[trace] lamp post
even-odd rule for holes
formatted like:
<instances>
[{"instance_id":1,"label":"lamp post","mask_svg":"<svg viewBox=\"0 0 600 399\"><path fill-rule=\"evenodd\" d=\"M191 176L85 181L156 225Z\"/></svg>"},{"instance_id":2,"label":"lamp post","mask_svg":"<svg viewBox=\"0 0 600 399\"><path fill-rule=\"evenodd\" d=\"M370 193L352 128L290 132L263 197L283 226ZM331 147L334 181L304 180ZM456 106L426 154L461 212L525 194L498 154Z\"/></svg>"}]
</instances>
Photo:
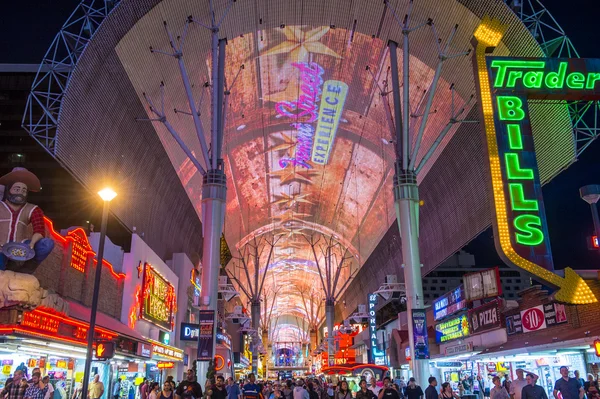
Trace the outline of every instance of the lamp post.
<instances>
[{"instance_id":1,"label":"lamp post","mask_svg":"<svg viewBox=\"0 0 600 399\"><path fill-rule=\"evenodd\" d=\"M598 213L597 205L596 204L600 198L600 185L588 185L580 188L580 195L582 199L590 205L592 216L594 228L594 235L600 238L600 219Z\"/></svg>"},{"instance_id":2,"label":"lamp post","mask_svg":"<svg viewBox=\"0 0 600 399\"><path fill-rule=\"evenodd\" d=\"M91 369L91 365L93 354L94 332L96 323L96 316L98 304L99 288L100 284L104 249L106 233L109 205L110 201L115 198L117 194L111 188L106 188L98 192L98 194L104 202L101 227L101 232L97 256L96 271L94 283L90 322L88 333L87 351L84 372L82 391L82 398L87 399L88 395L88 389Z\"/></svg>"}]
</instances>

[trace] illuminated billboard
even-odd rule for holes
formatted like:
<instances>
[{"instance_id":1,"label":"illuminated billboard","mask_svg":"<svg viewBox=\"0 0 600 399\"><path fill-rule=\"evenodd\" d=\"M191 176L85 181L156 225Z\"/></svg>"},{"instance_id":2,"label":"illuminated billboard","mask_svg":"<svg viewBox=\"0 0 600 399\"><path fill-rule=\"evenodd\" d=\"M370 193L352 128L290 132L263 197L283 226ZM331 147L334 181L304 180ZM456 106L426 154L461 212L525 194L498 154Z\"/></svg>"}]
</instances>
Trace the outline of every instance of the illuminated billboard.
<instances>
[{"instance_id":1,"label":"illuminated billboard","mask_svg":"<svg viewBox=\"0 0 600 399\"><path fill-rule=\"evenodd\" d=\"M176 310L176 296L174 286L170 283L148 263L144 264L143 288L140 294L142 297L140 302L141 304L140 314L142 319L152 323L160 327L170 331L173 329L173 317Z\"/></svg>"}]
</instances>

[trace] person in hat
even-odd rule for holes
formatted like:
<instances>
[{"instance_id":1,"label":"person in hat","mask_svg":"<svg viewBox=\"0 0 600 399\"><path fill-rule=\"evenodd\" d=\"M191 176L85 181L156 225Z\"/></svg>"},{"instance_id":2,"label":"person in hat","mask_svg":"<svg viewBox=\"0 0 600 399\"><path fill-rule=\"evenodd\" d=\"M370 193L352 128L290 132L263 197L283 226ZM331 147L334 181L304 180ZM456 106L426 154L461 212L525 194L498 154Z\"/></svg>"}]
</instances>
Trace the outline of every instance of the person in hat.
<instances>
[{"instance_id":1,"label":"person in hat","mask_svg":"<svg viewBox=\"0 0 600 399\"><path fill-rule=\"evenodd\" d=\"M22 264L10 260L7 256L0 252L0 270L10 270L25 273L33 273L39 265L50 253L54 247L54 240L45 237L44 214L38 206L27 202L28 192L37 192L41 190L40 180L31 172L24 168L18 167L0 178L0 185L4 186L4 197L0 204L0 247L10 242L27 243L34 251L36 256Z\"/></svg>"}]
</instances>

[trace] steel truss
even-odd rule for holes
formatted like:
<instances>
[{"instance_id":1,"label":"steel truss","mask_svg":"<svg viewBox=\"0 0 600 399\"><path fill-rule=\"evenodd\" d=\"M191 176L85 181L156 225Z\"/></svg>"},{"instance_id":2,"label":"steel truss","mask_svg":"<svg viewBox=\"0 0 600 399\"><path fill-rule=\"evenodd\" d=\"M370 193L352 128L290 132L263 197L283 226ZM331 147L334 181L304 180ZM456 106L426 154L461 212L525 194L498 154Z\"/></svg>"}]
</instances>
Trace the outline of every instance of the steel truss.
<instances>
[{"instance_id":1,"label":"steel truss","mask_svg":"<svg viewBox=\"0 0 600 399\"><path fill-rule=\"evenodd\" d=\"M51 154L55 155L56 134L63 98L73 71L79 59L98 28L120 0L83 0L74 10L52 42L39 67L28 98L22 121L22 127Z\"/></svg>"},{"instance_id":2,"label":"steel truss","mask_svg":"<svg viewBox=\"0 0 600 399\"><path fill-rule=\"evenodd\" d=\"M503 0L521 20L534 37L539 43L546 56L551 57L561 57L576 58L580 57L572 42L555 19L539 0ZM598 136L600 132L600 101L575 101L568 103L568 107L573 129L577 158Z\"/></svg>"}]
</instances>

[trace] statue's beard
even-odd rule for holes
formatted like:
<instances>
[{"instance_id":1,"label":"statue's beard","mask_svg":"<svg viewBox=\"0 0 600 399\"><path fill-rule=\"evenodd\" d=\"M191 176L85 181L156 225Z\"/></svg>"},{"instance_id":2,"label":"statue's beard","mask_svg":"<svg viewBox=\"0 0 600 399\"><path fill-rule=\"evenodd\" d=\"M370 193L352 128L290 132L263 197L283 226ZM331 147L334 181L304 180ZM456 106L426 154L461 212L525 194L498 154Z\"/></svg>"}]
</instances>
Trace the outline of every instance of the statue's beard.
<instances>
[{"instance_id":1,"label":"statue's beard","mask_svg":"<svg viewBox=\"0 0 600 399\"><path fill-rule=\"evenodd\" d=\"M8 194L7 199L9 202L15 205L22 205L26 203L27 197L27 196L20 194Z\"/></svg>"}]
</instances>

